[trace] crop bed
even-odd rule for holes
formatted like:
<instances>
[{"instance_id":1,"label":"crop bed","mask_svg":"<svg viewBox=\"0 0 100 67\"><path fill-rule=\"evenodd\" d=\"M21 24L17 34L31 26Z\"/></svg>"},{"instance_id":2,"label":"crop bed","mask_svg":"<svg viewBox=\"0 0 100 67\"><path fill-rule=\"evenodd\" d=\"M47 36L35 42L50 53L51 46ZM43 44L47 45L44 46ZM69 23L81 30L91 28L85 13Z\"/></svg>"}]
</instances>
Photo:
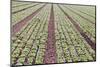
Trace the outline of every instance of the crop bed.
<instances>
[{"instance_id":1,"label":"crop bed","mask_svg":"<svg viewBox=\"0 0 100 67\"><path fill-rule=\"evenodd\" d=\"M12 1L12 14L11 31L11 36L12 34L11 41L11 64L14 65L28 65L43 64L62 63L78 62L82 62L95 61L96 59L96 26L95 6L89 6L75 5L59 4L47 3L29 2Z\"/></svg>"}]
</instances>

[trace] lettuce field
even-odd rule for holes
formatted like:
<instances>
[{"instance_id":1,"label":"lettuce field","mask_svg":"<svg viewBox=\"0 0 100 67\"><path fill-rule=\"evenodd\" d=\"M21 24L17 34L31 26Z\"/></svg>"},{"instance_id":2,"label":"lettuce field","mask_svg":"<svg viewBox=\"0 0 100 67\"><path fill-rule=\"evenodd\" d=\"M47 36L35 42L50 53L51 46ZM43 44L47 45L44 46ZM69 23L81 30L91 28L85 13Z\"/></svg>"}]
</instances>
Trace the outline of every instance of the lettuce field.
<instances>
[{"instance_id":1,"label":"lettuce field","mask_svg":"<svg viewBox=\"0 0 100 67\"><path fill-rule=\"evenodd\" d=\"M11 64L14 65L31 65L44 64L65 63L84 62L95 61L96 59L96 9L95 11L96 7L93 5L76 5L66 4L52 3L48 3L30 2L12 1L11 12L12 13L11 16L12 21L11 24Z\"/></svg>"}]
</instances>

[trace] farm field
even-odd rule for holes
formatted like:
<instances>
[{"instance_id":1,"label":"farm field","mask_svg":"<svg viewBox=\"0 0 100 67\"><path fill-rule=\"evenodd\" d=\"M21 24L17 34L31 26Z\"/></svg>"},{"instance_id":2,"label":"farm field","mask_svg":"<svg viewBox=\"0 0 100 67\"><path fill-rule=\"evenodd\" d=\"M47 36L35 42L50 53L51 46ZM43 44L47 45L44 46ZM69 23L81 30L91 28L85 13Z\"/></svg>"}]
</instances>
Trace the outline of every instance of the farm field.
<instances>
[{"instance_id":1,"label":"farm field","mask_svg":"<svg viewBox=\"0 0 100 67\"><path fill-rule=\"evenodd\" d=\"M47 3L29 2L16 1L12 1L12 9L11 14L12 12L11 33L11 64L14 65L28 65L45 64L64 63L84 62L91 62L96 60L96 16L95 9L96 7L92 5L92 6L75 5L63 4Z\"/></svg>"}]
</instances>

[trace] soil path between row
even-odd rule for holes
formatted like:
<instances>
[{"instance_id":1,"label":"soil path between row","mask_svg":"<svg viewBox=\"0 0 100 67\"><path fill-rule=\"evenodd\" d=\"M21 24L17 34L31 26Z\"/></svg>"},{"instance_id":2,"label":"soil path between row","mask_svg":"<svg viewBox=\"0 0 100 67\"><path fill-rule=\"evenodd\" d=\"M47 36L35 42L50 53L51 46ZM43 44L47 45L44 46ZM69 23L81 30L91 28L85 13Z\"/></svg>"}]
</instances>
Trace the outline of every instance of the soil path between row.
<instances>
[{"instance_id":1,"label":"soil path between row","mask_svg":"<svg viewBox=\"0 0 100 67\"><path fill-rule=\"evenodd\" d=\"M53 3L51 6L51 10L50 17L48 25L48 35L46 43L46 49L44 58L43 63L46 64L56 63L56 50L55 41L56 43L55 36L55 27L54 20L54 16Z\"/></svg>"}]
</instances>

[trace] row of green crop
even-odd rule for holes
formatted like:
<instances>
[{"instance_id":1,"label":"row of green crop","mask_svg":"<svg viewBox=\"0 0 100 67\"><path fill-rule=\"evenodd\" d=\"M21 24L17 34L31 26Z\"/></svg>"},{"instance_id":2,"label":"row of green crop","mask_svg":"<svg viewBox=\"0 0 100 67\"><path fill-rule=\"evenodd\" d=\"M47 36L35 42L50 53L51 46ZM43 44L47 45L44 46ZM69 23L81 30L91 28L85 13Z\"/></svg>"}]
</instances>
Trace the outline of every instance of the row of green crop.
<instances>
[{"instance_id":1,"label":"row of green crop","mask_svg":"<svg viewBox=\"0 0 100 67\"><path fill-rule=\"evenodd\" d=\"M56 4L55 6L55 20L56 24L55 22L56 27L55 31L56 35L56 40L57 38L56 43L57 57L58 64L59 63L66 62L70 62L85 61L94 60L93 57L95 57L95 53L93 49L91 49L91 48L81 36L79 33L71 23L70 21L64 14L57 6Z\"/></svg>"},{"instance_id":2,"label":"row of green crop","mask_svg":"<svg viewBox=\"0 0 100 67\"><path fill-rule=\"evenodd\" d=\"M12 1L12 5L13 7L24 4L30 4L30 2L24 2Z\"/></svg>"},{"instance_id":3,"label":"row of green crop","mask_svg":"<svg viewBox=\"0 0 100 67\"><path fill-rule=\"evenodd\" d=\"M90 15L94 17L95 17L95 6L88 6L82 5L84 6L80 5L81 6L75 5L77 6L73 5L75 6L71 5L67 5L70 7L74 9L75 10L81 11Z\"/></svg>"},{"instance_id":4,"label":"row of green crop","mask_svg":"<svg viewBox=\"0 0 100 67\"><path fill-rule=\"evenodd\" d=\"M75 8L73 5L73 7L71 6L67 6L67 8L74 11L75 12L88 19L92 22L95 23L95 16L95 12L91 14L89 14L89 12L86 12L86 8L85 7L81 8L83 7L80 8L80 7ZM91 10L92 8L89 8L89 6L87 6L88 10ZM76 8L85 9L84 11L78 9ZM95 8L93 8L93 10L95 10ZM91 12L93 11L89 11ZM65 7L66 7L66 6L65 5ZM94 16L92 16L93 15L94 15Z\"/></svg>"},{"instance_id":5,"label":"row of green crop","mask_svg":"<svg viewBox=\"0 0 100 67\"><path fill-rule=\"evenodd\" d=\"M22 53L19 57L18 62L17 60L18 64L24 64L25 59L26 55L28 59L28 64L32 64L32 61L35 60L35 63L42 63L43 62L43 58L45 47L45 42L47 38L47 33L48 21L49 13L50 9L47 7L50 7L50 5L47 5L46 7L42 9L43 10L39 12L30 22L32 24L29 25L28 26L25 30L19 37L24 37L22 40L28 44L24 45L26 44L20 44L16 43L18 40L16 42L12 43L12 47L15 47L14 43L15 44L19 46L19 48L18 46L12 55L13 58L11 59L13 60L12 63L14 63L15 57L19 55L14 55L16 54L20 54L17 52L20 52L20 48L21 50L22 46L26 46L25 47L22 52ZM37 51L37 46L39 46L38 50L38 54L36 51ZM31 34L31 36L29 40L26 39L28 39ZM29 27L32 25L33 25L31 28ZM35 57L36 53L37 55L35 59ZM40 19L40 22L37 20ZM35 29L34 30L34 31L31 30ZM29 30L28 32L26 31ZM18 33L20 33L19 31ZM46 10L47 9L49 10Z\"/></svg>"},{"instance_id":6,"label":"row of green crop","mask_svg":"<svg viewBox=\"0 0 100 67\"><path fill-rule=\"evenodd\" d=\"M34 7L32 7L28 9L22 11L15 14L12 14L12 25L14 25L25 18L26 17L33 13L35 11L44 4L39 4L41 5L38 5ZM22 9L23 9L23 8L22 7Z\"/></svg>"},{"instance_id":7,"label":"row of green crop","mask_svg":"<svg viewBox=\"0 0 100 67\"><path fill-rule=\"evenodd\" d=\"M18 7L12 8L12 13L17 11L28 7L34 5L38 3L33 3L31 4Z\"/></svg>"},{"instance_id":8,"label":"row of green crop","mask_svg":"<svg viewBox=\"0 0 100 67\"><path fill-rule=\"evenodd\" d=\"M95 42L95 24L93 24L83 18L78 15L77 15L69 10L69 9L66 8L67 6L66 7L62 6L63 9L76 21L85 33L87 36L88 34L89 39L90 37L92 41ZM84 15L83 17L85 17ZM80 12L80 14L81 14L81 13Z\"/></svg>"}]
</instances>

